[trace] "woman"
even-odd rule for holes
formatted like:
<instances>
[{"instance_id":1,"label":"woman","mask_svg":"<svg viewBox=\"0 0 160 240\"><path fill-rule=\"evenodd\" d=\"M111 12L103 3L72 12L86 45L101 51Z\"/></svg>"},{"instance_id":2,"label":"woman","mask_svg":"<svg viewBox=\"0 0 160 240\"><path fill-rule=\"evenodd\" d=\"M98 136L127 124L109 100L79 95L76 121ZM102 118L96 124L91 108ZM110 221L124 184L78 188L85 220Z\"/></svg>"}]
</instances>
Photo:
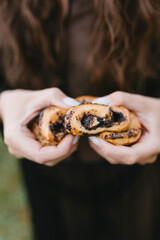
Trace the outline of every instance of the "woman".
<instances>
[{"instance_id":1,"label":"woman","mask_svg":"<svg viewBox=\"0 0 160 240\"><path fill-rule=\"evenodd\" d=\"M0 114L4 129L4 140L8 147L8 151L19 158L27 158L21 162L33 212L33 221L35 229L35 239L141 239L159 239L159 230L160 210L159 206L160 196L159 187L160 183L159 164L156 160L160 150L159 130L160 126L159 120L160 94L159 86L160 56L160 2L156 0L136 1L123 0L83 1L76 0L72 1L58 0L37 1L25 0L19 1L13 0L8 4L7 0L2 0L0 7L1 80L1 87L6 90L1 93L0 104ZM140 141L131 147L119 147L111 145L96 137L89 138L90 148L87 143L88 139L83 139L78 143L78 138L69 135L56 147L41 147L27 127L28 123L44 108L51 105L67 108L77 104L74 98L80 95L86 95L105 96L94 101L98 103L123 105L136 113L144 127L144 132ZM121 89L126 92L116 92Z\"/></svg>"}]
</instances>

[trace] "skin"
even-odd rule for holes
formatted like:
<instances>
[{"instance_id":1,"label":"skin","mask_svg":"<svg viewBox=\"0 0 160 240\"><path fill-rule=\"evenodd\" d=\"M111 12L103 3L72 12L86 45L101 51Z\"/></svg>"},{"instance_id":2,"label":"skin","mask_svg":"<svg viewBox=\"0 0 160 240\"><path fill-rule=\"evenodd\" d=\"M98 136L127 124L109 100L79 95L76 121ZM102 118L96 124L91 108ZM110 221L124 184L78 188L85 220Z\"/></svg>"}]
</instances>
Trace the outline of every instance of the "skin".
<instances>
[{"instance_id":1,"label":"skin","mask_svg":"<svg viewBox=\"0 0 160 240\"><path fill-rule=\"evenodd\" d=\"M26 158L37 163L49 166L53 166L65 159L77 149L78 145L78 138L76 138L71 135L67 135L61 142L58 146L47 146L43 147L34 139L34 135L31 133L27 127L28 122L39 114L41 109L53 105L58 106L64 108L68 108L74 105L66 105L62 100L67 97L62 91L56 88L53 88L40 91L34 91L18 90L6 91L0 94L0 119L3 123L4 129L4 140L8 148L9 153L19 158ZM68 10L68 0L61 0L63 15L64 20L67 16Z\"/></svg>"},{"instance_id":2,"label":"skin","mask_svg":"<svg viewBox=\"0 0 160 240\"><path fill-rule=\"evenodd\" d=\"M62 91L56 88L51 88L39 91L18 90L6 91L1 94L0 103L0 116L4 126L4 140L8 147L8 151L13 155L19 158L26 158L32 161L49 166L53 166L65 159L76 150L78 146L77 142L74 144L75 137L69 135L64 138L58 146L48 146L42 147L40 143L35 140L33 135L27 127L29 121L39 114L42 109L48 106L53 105L63 108L68 108L72 105L65 105L64 101L67 97ZM159 124L160 115L159 111L160 107L160 103L159 99L149 98L151 97L145 97L138 95L121 92L116 92L112 94L99 99L94 100L94 102L113 105L122 105L135 112L142 124L144 129L143 134L139 142L130 147L126 146L115 146L97 137L91 137L89 141L92 148L100 155L112 164L124 164L131 165L137 163L142 164L146 164L155 162L160 151L160 122Z\"/></svg>"},{"instance_id":3,"label":"skin","mask_svg":"<svg viewBox=\"0 0 160 240\"><path fill-rule=\"evenodd\" d=\"M40 91L12 90L3 92L0 97L0 118L3 122L4 128L4 140L8 147L8 151L13 155L19 158L26 158L38 163L49 166L53 166L66 158L76 150L78 145L75 141L73 136L69 135L64 138L58 146L48 146L42 147L34 138L34 136L27 127L29 121L39 114L40 110L48 106L53 105L65 108L70 107L74 105L66 105L63 101L67 96L58 89L56 88L53 88ZM160 122L159 124L160 115L159 111L160 107L160 100L122 92L116 92L102 98L100 103L116 105L122 105L135 112L136 113L144 128L144 132L139 142L130 147L120 146L115 146L97 137L93 137L89 138L90 146L100 155L112 164L124 164L131 165L137 163L142 164L146 164L155 162L160 151ZM68 0L61 0L63 11L63 17L66 18L68 11Z\"/></svg>"},{"instance_id":4,"label":"skin","mask_svg":"<svg viewBox=\"0 0 160 240\"><path fill-rule=\"evenodd\" d=\"M8 148L9 153L19 158L26 158L32 161L49 166L53 166L65 159L77 149L77 139L71 135L66 136L61 142L58 146L47 146L43 147L35 138L31 131L27 128L27 124L36 116L40 113L41 110L48 106L53 105L63 108L68 108L72 106L66 105L63 100L68 97L60 90L56 88L51 88L39 91L18 90L6 91L1 94L0 101L0 117L3 123L4 127L4 140Z\"/></svg>"},{"instance_id":5,"label":"skin","mask_svg":"<svg viewBox=\"0 0 160 240\"><path fill-rule=\"evenodd\" d=\"M97 137L92 137L89 141L90 145L95 151L112 164L126 164L131 165L137 163L142 164L146 164L155 162L160 151L160 122L159 124L160 115L159 111L160 107L160 100L148 97L145 97L138 95L121 92L116 92L112 94L103 98L103 104L122 105L128 108L136 113L144 128L143 135L139 142L130 147L120 146L115 146ZM68 0L61 0L63 9L64 19L67 14L68 10Z\"/></svg>"},{"instance_id":6,"label":"skin","mask_svg":"<svg viewBox=\"0 0 160 240\"><path fill-rule=\"evenodd\" d=\"M97 137L91 137L89 141L91 147L100 155L112 164L123 164L132 165L137 163L140 164L149 164L155 162L160 151L160 110L159 112L160 106L160 100L155 98L140 96L142 95L131 94L123 92L118 91L111 94L98 99L94 101L94 102L112 105L122 105L127 108L135 112L137 115L143 127L143 133L141 139L135 144L129 147L127 146L115 146Z\"/></svg>"}]
</instances>

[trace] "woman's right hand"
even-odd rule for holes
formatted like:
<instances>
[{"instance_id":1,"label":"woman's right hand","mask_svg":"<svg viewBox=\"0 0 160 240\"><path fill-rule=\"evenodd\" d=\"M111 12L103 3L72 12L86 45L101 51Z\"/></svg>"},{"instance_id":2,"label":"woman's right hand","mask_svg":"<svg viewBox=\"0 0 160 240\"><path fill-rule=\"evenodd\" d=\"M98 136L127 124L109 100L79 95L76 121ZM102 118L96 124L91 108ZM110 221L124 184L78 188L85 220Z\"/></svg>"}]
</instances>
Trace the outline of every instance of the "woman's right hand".
<instances>
[{"instance_id":1,"label":"woman's right hand","mask_svg":"<svg viewBox=\"0 0 160 240\"><path fill-rule=\"evenodd\" d=\"M62 91L56 88L50 88L43 90L36 91L24 90L11 90L5 91L1 94L0 101L0 116L3 123L4 129L4 140L8 147L8 151L13 155L19 158L26 158L35 162L49 166L53 166L62 160L66 158L77 149L77 145L78 138L71 135L67 135L57 146L42 146L39 142L35 140L33 133L27 128L28 123L36 116L40 113L40 111L46 107L53 105L66 109L79 103L75 100L66 96Z\"/></svg>"}]
</instances>

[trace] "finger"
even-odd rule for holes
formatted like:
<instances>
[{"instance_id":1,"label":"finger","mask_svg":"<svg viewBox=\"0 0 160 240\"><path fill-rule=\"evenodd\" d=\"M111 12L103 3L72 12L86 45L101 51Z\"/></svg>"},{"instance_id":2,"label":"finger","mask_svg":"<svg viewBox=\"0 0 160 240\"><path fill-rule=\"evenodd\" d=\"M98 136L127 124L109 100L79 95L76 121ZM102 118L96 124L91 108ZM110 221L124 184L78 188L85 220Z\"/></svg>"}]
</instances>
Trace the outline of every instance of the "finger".
<instances>
[{"instance_id":1,"label":"finger","mask_svg":"<svg viewBox=\"0 0 160 240\"><path fill-rule=\"evenodd\" d=\"M63 157L56 160L53 160L45 163L46 166L52 167L56 165L63 160L67 159L71 154L77 150L78 144L76 144L78 143L74 144L69 154L65 156L63 156Z\"/></svg>"},{"instance_id":2,"label":"finger","mask_svg":"<svg viewBox=\"0 0 160 240\"><path fill-rule=\"evenodd\" d=\"M60 89L56 88L49 88L51 89L47 89L36 92L36 93L32 99L32 101L30 101L24 109L23 113L21 113L21 116L23 116L21 120L22 124L21 125L23 126L29 123L33 118L39 114L41 110L47 107L52 106L56 106L64 109L68 109L71 106L79 105L79 102L65 95Z\"/></svg>"},{"instance_id":3,"label":"finger","mask_svg":"<svg viewBox=\"0 0 160 240\"><path fill-rule=\"evenodd\" d=\"M116 154L112 154L110 149L110 151L108 151L108 147L109 149L111 144L102 140L102 144L101 141L101 139L97 137L89 137L88 140L89 138L89 143L92 148L101 156L106 159L106 160L112 164L119 164L120 162L120 157L117 152L117 156L114 155ZM115 149L114 150L115 152Z\"/></svg>"},{"instance_id":4,"label":"finger","mask_svg":"<svg viewBox=\"0 0 160 240\"><path fill-rule=\"evenodd\" d=\"M47 89L40 91L36 94L37 103L35 102L34 106L41 104L42 108L47 106L54 105L64 109L69 107L72 106L79 105L79 102L74 99L69 97L60 90L61 89L55 88L50 88L48 89Z\"/></svg>"},{"instance_id":5,"label":"finger","mask_svg":"<svg viewBox=\"0 0 160 240\"><path fill-rule=\"evenodd\" d=\"M54 160L45 162L45 165L49 166L53 166L60 162L62 160L66 158L70 155L75 151L77 150L78 144L79 136L75 136L77 137L74 137L73 143L70 151L68 155L64 156ZM16 150L15 148L8 146L8 149L9 153L13 155L18 158L24 158L24 154L20 155L20 150Z\"/></svg>"},{"instance_id":6,"label":"finger","mask_svg":"<svg viewBox=\"0 0 160 240\"><path fill-rule=\"evenodd\" d=\"M40 149L40 153L41 159L42 162L46 162L51 160L60 158L64 158L64 156L67 156L72 150L73 145L75 145L78 143L74 143L74 136L70 135L68 135L56 146L47 146ZM47 155L46 157L46 153L47 151ZM54 155L54 158L53 157Z\"/></svg>"},{"instance_id":7,"label":"finger","mask_svg":"<svg viewBox=\"0 0 160 240\"><path fill-rule=\"evenodd\" d=\"M122 105L127 108L134 111L142 111L143 108L143 111L146 110L148 111L149 106L151 106L152 101L154 101L153 99L149 97L145 97L137 94L132 94L124 92L117 91L109 95L99 98L96 99L91 102L96 103L108 105Z\"/></svg>"},{"instance_id":8,"label":"finger","mask_svg":"<svg viewBox=\"0 0 160 240\"><path fill-rule=\"evenodd\" d=\"M14 127L16 128L5 128L4 131L4 141L6 145L11 146L13 147L14 145L14 149L17 149L18 152L18 150L16 146L16 143L20 142L19 141L20 136L23 135L23 136L28 138L35 139L35 135L26 127L21 128L18 126ZM22 144L24 142L21 142L21 146ZM18 145L19 147L19 144Z\"/></svg>"},{"instance_id":9,"label":"finger","mask_svg":"<svg viewBox=\"0 0 160 240\"><path fill-rule=\"evenodd\" d=\"M137 163L142 160L148 158L148 156L152 156L155 151L155 150L152 145L151 147L151 142L147 140L147 138L139 143L136 144L131 147L123 146L116 146L109 143L99 138L96 138L96 143L95 141L95 137L92 137L91 139L92 143L91 144L92 148L96 151L102 156L106 159L112 162L113 162L130 165Z\"/></svg>"},{"instance_id":10,"label":"finger","mask_svg":"<svg viewBox=\"0 0 160 240\"><path fill-rule=\"evenodd\" d=\"M72 135L68 135L56 146L48 146L42 147L42 145L37 141L29 137L28 137L21 135L16 143L16 147L24 156L25 157L33 161L43 164L46 162L51 160L60 158L69 153L71 148L73 144L74 138Z\"/></svg>"},{"instance_id":11,"label":"finger","mask_svg":"<svg viewBox=\"0 0 160 240\"><path fill-rule=\"evenodd\" d=\"M138 164L143 165L150 164L154 163L157 159L157 156L159 155L155 155L153 156L143 160L139 161Z\"/></svg>"},{"instance_id":12,"label":"finger","mask_svg":"<svg viewBox=\"0 0 160 240\"><path fill-rule=\"evenodd\" d=\"M158 140L157 142L155 136L151 135L146 132L146 133L142 135L141 139L135 144L130 147L131 148L133 149L135 154L138 158L137 161L139 161L145 159L154 155L158 155L159 153L159 147Z\"/></svg>"}]
</instances>

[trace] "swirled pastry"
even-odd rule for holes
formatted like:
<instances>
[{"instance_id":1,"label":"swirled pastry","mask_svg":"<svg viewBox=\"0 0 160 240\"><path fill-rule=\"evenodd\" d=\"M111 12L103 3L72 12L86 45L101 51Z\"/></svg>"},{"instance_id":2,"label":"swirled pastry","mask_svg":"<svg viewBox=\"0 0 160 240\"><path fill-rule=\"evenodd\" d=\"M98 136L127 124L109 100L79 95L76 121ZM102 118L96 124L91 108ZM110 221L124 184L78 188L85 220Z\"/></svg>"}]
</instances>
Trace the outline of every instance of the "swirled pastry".
<instances>
[{"instance_id":1,"label":"swirled pastry","mask_svg":"<svg viewBox=\"0 0 160 240\"><path fill-rule=\"evenodd\" d=\"M63 139L66 134L66 132L64 126L64 118L66 111L67 110L56 107L52 106L54 107L49 107L41 112L40 116L39 117L39 123L40 133L42 137L54 145L56 145Z\"/></svg>"},{"instance_id":2,"label":"swirled pastry","mask_svg":"<svg viewBox=\"0 0 160 240\"><path fill-rule=\"evenodd\" d=\"M142 131L140 122L139 121L136 115L132 112L130 112L130 119L131 119L129 127L126 131L118 132L110 132L106 131L100 134L99 136L103 139L115 145L129 145L134 143L138 141L141 135L141 131Z\"/></svg>"},{"instance_id":3,"label":"swirled pastry","mask_svg":"<svg viewBox=\"0 0 160 240\"><path fill-rule=\"evenodd\" d=\"M140 138L142 130L141 125L136 115L125 108L121 106L110 106L90 103L97 97L89 96L81 96L75 99L80 102L80 105L71 108L67 110L52 106L45 109L40 113L39 119L35 119L32 124L31 129L34 134L36 139L43 145L57 145L64 137L68 133L74 135L85 136L96 135L109 142L116 145L129 145L135 143Z\"/></svg>"},{"instance_id":4,"label":"swirled pastry","mask_svg":"<svg viewBox=\"0 0 160 240\"><path fill-rule=\"evenodd\" d=\"M73 107L69 109L65 116L65 127L67 132L72 134L81 136L86 135L96 135L102 132L107 131L112 131L119 132L128 129L130 122L130 117L129 112L126 108L122 107L117 107L115 106L111 107L103 105L95 104L87 103L89 104L84 104Z\"/></svg>"},{"instance_id":5,"label":"swirled pastry","mask_svg":"<svg viewBox=\"0 0 160 240\"><path fill-rule=\"evenodd\" d=\"M40 126L39 128L38 118L36 118L36 120L35 118L33 122L32 120L32 124L31 122L29 127L31 131L32 131L34 135L36 140L40 142L43 146L48 145L55 145L55 144L43 138L43 137L40 132Z\"/></svg>"}]
</instances>

